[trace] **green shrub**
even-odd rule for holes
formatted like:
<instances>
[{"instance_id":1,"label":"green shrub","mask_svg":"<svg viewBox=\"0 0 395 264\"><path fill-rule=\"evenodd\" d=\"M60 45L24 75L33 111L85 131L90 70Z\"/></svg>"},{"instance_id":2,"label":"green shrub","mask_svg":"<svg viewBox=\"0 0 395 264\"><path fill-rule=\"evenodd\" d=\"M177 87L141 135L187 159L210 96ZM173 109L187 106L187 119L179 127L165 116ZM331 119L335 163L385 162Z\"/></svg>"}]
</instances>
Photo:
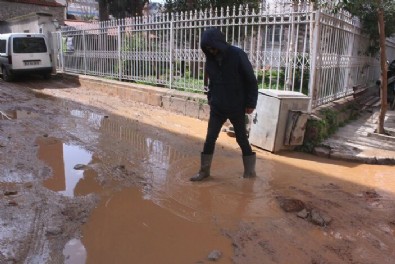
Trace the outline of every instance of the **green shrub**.
<instances>
[{"instance_id":1,"label":"green shrub","mask_svg":"<svg viewBox=\"0 0 395 264\"><path fill-rule=\"evenodd\" d=\"M307 123L306 128L303 145L297 148L297 150L305 152L312 152L315 146L319 145L321 142L336 132L339 127L339 124L337 119L338 115L336 111L330 108L326 108L319 111L320 117L322 118L318 120L314 119L309 119Z\"/></svg>"}]
</instances>

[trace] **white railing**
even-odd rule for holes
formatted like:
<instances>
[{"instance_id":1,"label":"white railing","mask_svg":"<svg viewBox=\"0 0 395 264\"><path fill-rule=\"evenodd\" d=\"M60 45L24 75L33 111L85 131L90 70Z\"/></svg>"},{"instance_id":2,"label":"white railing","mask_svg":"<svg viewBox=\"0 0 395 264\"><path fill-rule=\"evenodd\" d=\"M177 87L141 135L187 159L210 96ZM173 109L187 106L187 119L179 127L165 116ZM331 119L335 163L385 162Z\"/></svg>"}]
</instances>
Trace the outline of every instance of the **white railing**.
<instances>
[{"instance_id":1,"label":"white railing","mask_svg":"<svg viewBox=\"0 0 395 264\"><path fill-rule=\"evenodd\" d=\"M311 107L315 107L350 94L354 85L375 81L378 77L378 59L363 55L369 43L368 39L362 35L358 21L343 13L334 15L322 10L314 10L313 2L284 0L280 2L268 1L257 8L238 7L176 13L168 13L96 23L78 28L62 28L55 39L58 52L58 69L68 72L98 76L126 81L131 81L196 92L203 92L206 81L204 70L205 57L200 48L200 38L203 31L211 27L217 27L224 33L228 42L241 48L246 52L254 68L260 88L299 91L311 96Z\"/></svg>"}]
</instances>

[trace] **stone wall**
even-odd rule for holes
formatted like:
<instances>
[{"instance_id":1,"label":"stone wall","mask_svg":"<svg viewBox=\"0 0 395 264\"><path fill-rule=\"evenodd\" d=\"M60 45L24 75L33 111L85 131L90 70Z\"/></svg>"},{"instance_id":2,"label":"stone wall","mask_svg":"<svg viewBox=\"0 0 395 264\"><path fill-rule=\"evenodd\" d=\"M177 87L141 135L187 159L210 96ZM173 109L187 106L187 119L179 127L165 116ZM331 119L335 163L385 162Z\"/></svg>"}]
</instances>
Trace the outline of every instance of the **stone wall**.
<instances>
[{"instance_id":1,"label":"stone wall","mask_svg":"<svg viewBox=\"0 0 395 264\"><path fill-rule=\"evenodd\" d=\"M4 21L13 18L33 13L42 12L52 14L54 19L58 20L60 25L64 25L65 13L65 7L61 6L49 6L30 4L20 3L16 3L5 1L0 0L0 21Z\"/></svg>"}]
</instances>

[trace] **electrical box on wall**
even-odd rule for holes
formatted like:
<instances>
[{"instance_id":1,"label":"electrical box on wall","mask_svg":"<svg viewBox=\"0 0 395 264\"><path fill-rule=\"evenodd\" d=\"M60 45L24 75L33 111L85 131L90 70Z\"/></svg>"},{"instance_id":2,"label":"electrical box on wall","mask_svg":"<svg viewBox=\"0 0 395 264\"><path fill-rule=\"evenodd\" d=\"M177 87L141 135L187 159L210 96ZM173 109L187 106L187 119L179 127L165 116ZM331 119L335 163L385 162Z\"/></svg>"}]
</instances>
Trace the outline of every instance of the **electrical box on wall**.
<instances>
[{"instance_id":1,"label":"electrical box on wall","mask_svg":"<svg viewBox=\"0 0 395 264\"><path fill-rule=\"evenodd\" d=\"M252 118L251 130L249 135L250 143L258 147L272 152L276 152L283 149L292 149L295 145L299 145L303 143L303 139L304 131L308 116L307 112L309 104L310 98L302 93L290 91L270 90L262 89L264 90L259 90L257 106Z\"/></svg>"}]
</instances>

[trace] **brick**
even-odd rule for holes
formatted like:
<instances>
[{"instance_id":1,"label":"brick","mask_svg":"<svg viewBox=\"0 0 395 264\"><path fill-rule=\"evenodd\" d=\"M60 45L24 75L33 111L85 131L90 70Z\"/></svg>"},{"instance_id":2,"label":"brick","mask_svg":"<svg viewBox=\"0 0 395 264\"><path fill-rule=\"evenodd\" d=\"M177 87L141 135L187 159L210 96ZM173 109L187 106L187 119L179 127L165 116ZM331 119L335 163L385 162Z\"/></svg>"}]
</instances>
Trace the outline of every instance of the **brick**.
<instances>
[{"instance_id":1,"label":"brick","mask_svg":"<svg viewBox=\"0 0 395 264\"><path fill-rule=\"evenodd\" d=\"M198 102L190 100L187 100L186 103L185 109L185 113L186 115L194 118L198 118L199 116L199 109L200 107Z\"/></svg>"},{"instance_id":2,"label":"brick","mask_svg":"<svg viewBox=\"0 0 395 264\"><path fill-rule=\"evenodd\" d=\"M174 112L186 115L186 99L182 98L175 97L171 97L170 104L170 110Z\"/></svg>"},{"instance_id":3,"label":"brick","mask_svg":"<svg viewBox=\"0 0 395 264\"><path fill-rule=\"evenodd\" d=\"M209 118L210 110L210 106L206 104L200 104L199 107L199 114L198 118L202 120L208 120Z\"/></svg>"},{"instance_id":4,"label":"brick","mask_svg":"<svg viewBox=\"0 0 395 264\"><path fill-rule=\"evenodd\" d=\"M162 96L159 94L153 93L149 93L147 96L147 104L155 106L162 106Z\"/></svg>"}]
</instances>

